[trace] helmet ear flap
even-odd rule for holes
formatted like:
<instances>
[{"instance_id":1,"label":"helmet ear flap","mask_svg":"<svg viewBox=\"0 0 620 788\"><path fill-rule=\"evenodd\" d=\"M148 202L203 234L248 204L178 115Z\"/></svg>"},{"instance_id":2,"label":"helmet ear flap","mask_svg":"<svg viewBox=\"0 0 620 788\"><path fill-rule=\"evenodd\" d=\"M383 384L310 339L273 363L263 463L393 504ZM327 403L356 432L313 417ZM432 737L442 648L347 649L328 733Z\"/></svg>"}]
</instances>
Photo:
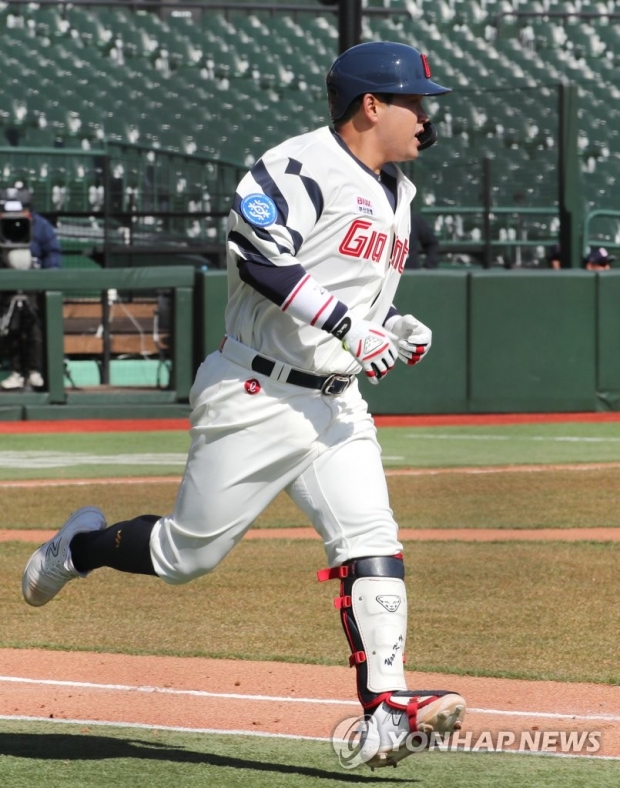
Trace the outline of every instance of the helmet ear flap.
<instances>
[{"instance_id":1,"label":"helmet ear flap","mask_svg":"<svg viewBox=\"0 0 620 788\"><path fill-rule=\"evenodd\" d=\"M417 137L420 143L418 150L424 150L435 144L438 138L437 128L429 120L423 124L423 130Z\"/></svg>"}]
</instances>

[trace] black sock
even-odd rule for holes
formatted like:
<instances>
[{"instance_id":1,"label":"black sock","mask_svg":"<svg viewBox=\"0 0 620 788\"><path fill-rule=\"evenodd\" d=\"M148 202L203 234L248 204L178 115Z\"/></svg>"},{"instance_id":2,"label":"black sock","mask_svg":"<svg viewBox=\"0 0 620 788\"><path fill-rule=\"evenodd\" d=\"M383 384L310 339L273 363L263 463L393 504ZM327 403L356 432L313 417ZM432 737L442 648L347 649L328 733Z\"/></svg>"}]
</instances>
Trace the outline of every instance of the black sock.
<instances>
[{"instance_id":1,"label":"black sock","mask_svg":"<svg viewBox=\"0 0 620 788\"><path fill-rule=\"evenodd\" d=\"M139 574L156 575L150 553L150 537L154 524L161 516L149 514L140 516L131 520L117 523L101 531L80 533L71 540L70 547L73 564L78 572L85 573L101 567L109 567L120 571Z\"/></svg>"}]
</instances>

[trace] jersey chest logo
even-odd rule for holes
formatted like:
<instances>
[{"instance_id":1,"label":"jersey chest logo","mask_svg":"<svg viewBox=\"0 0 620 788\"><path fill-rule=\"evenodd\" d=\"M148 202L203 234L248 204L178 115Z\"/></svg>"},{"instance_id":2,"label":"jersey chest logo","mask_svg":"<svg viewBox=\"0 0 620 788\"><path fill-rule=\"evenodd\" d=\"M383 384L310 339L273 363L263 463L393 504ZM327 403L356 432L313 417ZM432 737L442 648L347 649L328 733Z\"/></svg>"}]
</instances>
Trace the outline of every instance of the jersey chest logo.
<instances>
[{"instance_id":1,"label":"jersey chest logo","mask_svg":"<svg viewBox=\"0 0 620 788\"><path fill-rule=\"evenodd\" d=\"M409 244L407 239L403 240L397 238L393 246L392 252L389 265L401 274L403 273L404 267L409 255Z\"/></svg>"},{"instance_id":2,"label":"jersey chest logo","mask_svg":"<svg viewBox=\"0 0 620 788\"><path fill-rule=\"evenodd\" d=\"M381 258L387 242L388 234L374 230L368 233L372 226L371 222L365 219L357 219L353 221L339 247L339 252L346 256L364 259L369 259L375 262L379 262Z\"/></svg>"},{"instance_id":3,"label":"jersey chest logo","mask_svg":"<svg viewBox=\"0 0 620 788\"><path fill-rule=\"evenodd\" d=\"M360 196L356 197L356 206L358 213L360 213L371 216L374 215L374 207L372 202L370 199Z\"/></svg>"}]
</instances>

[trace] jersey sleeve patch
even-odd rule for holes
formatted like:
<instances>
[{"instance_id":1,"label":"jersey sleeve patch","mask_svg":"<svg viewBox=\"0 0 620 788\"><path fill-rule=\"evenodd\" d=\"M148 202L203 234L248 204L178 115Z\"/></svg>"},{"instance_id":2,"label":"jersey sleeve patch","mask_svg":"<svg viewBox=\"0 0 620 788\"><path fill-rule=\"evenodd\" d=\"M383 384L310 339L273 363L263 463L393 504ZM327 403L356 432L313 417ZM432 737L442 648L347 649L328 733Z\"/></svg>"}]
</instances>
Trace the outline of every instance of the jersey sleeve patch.
<instances>
[{"instance_id":1,"label":"jersey sleeve patch","mask_svg":"<svg viewBox=\"0 0 620 788\"><path fill-rule=\"evenodd\" d=\"M277 216L277 209L275 203L272 198L264 194L258 193L254 193L246 196L241 202L240 207L241 214L249 224L260 227L267 227L275 223Z\"/></svg>"}]
</instances>

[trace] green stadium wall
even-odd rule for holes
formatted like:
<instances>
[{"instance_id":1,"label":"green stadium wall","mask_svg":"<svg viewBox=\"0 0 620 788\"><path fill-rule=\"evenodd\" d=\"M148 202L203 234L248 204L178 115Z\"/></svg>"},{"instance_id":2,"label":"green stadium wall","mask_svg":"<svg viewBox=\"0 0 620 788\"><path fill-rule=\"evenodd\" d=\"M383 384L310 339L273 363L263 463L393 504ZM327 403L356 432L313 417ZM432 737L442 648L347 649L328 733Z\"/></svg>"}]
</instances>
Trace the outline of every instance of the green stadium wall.
<instances>
[{"instance_id":1,"label":"green stadium wall","mask_svg":"<svg viewBox=\"0 0 620 788\"><path fill-rule=\"evenodd\" d=\"M374 414L553 412L620 410L620 271L597 273L582 271L453 271L405 271L395 300L400 312L410 312L433 329L433 348L425 361L411 370L401 364L378 386L371 386L363 379L360 384ZM223 316L226 300L226 275L220 272L200 274L204 308L202 333L195 343L204 354L216 349L223 335Z\"/></svg>"},{"instance_id":2,"label":"green stadium wall","mask_svg":"<svg viewBox=\"0 0 620 788\"><path fill-rule=\"evenodd\" d=\"M555 412L620 410L620 271L596 273L577 270L549 271L505 270L436 270L405 271L395 302L402 313L410 312L433 329L433 349L424 362L410 370L401 364L377 387L363 379L359 382L373 414L405 414ZM189 412L187 398L195 370L204 356L217 349L223 336L227 286L226 273L170 267L137 272L131 269L81 271L79 279L58 271L52 283L50 272L0 272L0 290L28 289L45 292L49 392L0 394L0 419L105 417L120 413L122 418L170 415ZM79 289L98 289L111 287L133 289L171 286L175 291L174 350L178 363L173 364L168 391L75 392L64 388L62 362L62 294Z\"/></svg>"}]
</instances>

